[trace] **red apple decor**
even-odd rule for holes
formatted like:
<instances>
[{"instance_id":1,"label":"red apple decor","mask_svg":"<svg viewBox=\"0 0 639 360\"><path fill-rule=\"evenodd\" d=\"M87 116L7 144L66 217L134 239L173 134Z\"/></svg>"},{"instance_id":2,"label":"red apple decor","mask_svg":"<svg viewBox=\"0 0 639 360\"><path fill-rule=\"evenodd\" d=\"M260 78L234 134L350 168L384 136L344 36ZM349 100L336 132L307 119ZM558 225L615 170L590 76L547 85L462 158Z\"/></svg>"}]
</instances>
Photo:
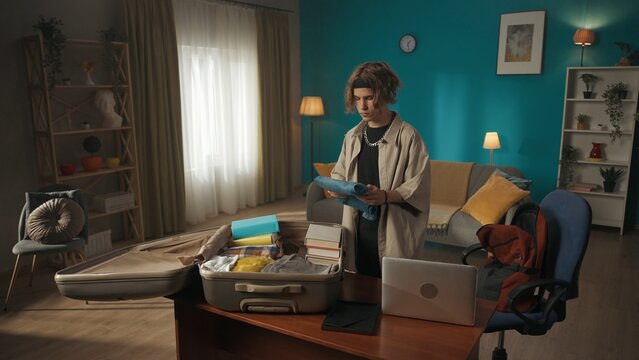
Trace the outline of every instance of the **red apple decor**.
<instances>
[{"instance_id":1,"label":"red apple decor","mask_svg":"<svg viewBox=\"0 0 639 360\"><path fill-rule=\"evenodd\" d=\"M81 162L83 167L86 172L94 172L100 170L102 166L102 157L93 154L98 152L101 146L101 142L96 136L90 136L84 139L83 144L84 149L92 155L90 156L82 157Z\"/></svg>"}]
</instances>

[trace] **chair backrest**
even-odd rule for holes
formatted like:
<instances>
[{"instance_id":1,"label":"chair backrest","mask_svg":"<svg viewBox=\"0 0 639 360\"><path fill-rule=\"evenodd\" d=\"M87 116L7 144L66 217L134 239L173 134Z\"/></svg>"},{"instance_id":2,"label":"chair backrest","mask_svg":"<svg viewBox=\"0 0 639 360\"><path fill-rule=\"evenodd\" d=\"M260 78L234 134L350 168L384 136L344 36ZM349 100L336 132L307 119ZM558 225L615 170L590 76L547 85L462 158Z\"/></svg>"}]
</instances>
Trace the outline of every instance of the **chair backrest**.
<instances>
[{"instance_id":1,"label":"chair backrest","mask_svg":"<svg viewBox=\"0 0 639 360\"><path fill-rule=\"evenodd\" d=\"M80 191L80 195L75 199L80 205L84 211L85 215L85 222L81 232L78 236L84 238L86 242L88 238L88 203L85 196ZM25 203L22 209L19 221L18 230L18 239L20 240L29 238L26 233L27 215L28 204ZM49 184L37 190L39 192L51 192L66 191L75 190L76 188L66 184Z\"/></svg>"},{"instance_id":2,"label":"chair backrest","mask_svg":"<svg viewBox=\"0 0 639 360\"><path fill-rule=\"evenodd\" d=\"M588 203L581 197L573 193L563 190L555 190L547 195L541 202L540 206L548 223L548 248L546 254L546 259L551 267L546 269L547 273L545 277L550 277L571 283L565 299L577 298L578 294L578 278L581 265L589 241L591 222L591 209Z\"/></svg>"}]
</instances>

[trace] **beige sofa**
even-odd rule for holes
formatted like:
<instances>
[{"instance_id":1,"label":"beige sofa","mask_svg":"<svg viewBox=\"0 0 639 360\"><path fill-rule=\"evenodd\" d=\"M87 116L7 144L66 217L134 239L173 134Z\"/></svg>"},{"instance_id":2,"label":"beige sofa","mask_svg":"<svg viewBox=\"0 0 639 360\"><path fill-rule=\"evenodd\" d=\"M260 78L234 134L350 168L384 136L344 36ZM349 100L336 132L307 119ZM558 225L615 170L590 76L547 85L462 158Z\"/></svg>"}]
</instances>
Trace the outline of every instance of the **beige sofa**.
<instances>
[{"instance_id":1,"label":"beige sofa","mask_svg":"<svg viewBox=\"0 0 639 360\"><path fill-rule=\"evenodd\" d=\"M471 216L458 210L450 218L447 228L440 231L431 231L425 240L463 247L477 243L476 232L482 225ZM321 188L313 183L308 186L306 197L307 213L307 220L334 223L341 223L343 205L332 199L326 199ZM465 200L471 197L478 189L482 187L495 170L496 166L476 164L470 164L470 172L468 176L467 188L465 192ZM434 193L451 192L450 186L461 182L451 181L446 182L434 181L431 190L431 218L435 212L434 209L442 205L432 202L437 197ZM501 223L509 223L520 203L530 200L526 198L510 208L502 219ZM437 167L434 160L431 172L431 177L435 178L434 172L446 165L457 165L463 163L445 162L440 161ZM500 167L500 169L512 175L523 178L523 174L517 169L513 167Z\"/></svg>"}]
</instances>

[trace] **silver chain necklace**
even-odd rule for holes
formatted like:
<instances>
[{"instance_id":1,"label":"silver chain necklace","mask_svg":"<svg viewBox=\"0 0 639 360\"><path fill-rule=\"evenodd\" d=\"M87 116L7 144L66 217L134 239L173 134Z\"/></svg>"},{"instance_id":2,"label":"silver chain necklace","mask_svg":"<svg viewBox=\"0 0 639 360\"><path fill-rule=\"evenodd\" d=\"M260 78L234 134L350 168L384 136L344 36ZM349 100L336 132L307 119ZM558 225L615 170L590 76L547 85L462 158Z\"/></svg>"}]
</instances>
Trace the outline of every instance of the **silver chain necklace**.
<instances>
[{"instance_id":1,"label":"silver chain necklace","mask_svg":"<svg viewBox=\"0 0 639 360\"><path fill-rule=\"evenodd\" d=\"M364 125L363 134L364 139L366 144L371 147L376 147L380 145L384 139L390 128L392 123L392 119L390 123L389 123L387 128L381 138L377 141L375 143L371 143L368 138L367 133L368 126L366 124Z\"/></svg>"}]
</instances>

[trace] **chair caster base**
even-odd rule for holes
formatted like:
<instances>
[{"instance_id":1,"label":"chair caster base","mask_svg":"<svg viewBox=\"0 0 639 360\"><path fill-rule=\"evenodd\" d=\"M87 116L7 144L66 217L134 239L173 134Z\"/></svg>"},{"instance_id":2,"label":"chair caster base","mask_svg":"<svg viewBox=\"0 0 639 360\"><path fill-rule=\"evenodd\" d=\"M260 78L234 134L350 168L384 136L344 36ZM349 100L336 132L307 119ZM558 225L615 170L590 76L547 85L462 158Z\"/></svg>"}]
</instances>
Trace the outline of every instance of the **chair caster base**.
<instances>
[{"instance_id":1,"label":"chair caster base","mask_svg":"<svg viewBox=\"0 0 639 360\"><path fill-rule=\"evenodd\" d=\"M492 360L507 360L507 354L506 349L502 348L495 347L492 353Z\"/></svg>"}]
</instances>

